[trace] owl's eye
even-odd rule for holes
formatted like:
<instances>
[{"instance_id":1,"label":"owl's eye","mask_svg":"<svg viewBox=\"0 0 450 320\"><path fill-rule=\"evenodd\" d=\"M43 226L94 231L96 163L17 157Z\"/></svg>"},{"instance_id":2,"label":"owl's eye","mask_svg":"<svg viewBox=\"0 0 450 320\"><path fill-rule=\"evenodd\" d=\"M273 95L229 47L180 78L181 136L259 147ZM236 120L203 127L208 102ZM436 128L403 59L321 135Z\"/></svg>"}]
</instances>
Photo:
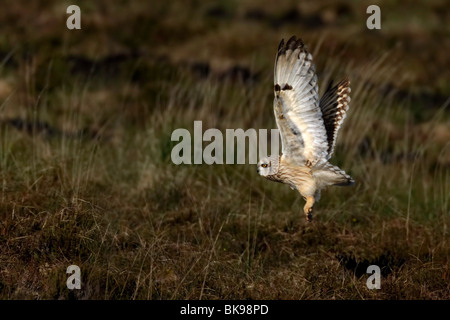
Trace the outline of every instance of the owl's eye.
<instances>
[{"instance_id":1,"label":"owl's eye","mask_svg":"<svg viewBox=\"0 0 450 320\"><path fill-rule=\"evenodd\" d=\"M266 164L262 164L262 167L265 168L269 165Z\"/></svg>"}]
</instances>

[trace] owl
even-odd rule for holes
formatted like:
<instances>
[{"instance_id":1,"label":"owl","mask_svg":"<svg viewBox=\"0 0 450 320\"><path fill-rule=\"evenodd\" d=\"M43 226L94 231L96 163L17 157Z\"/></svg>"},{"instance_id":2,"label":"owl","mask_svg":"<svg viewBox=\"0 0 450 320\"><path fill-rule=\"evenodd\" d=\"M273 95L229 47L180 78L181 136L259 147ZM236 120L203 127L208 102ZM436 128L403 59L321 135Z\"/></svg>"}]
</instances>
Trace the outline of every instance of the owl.
<instances>
[{"instance_id":1,"label":"owl","mask_svg":"<svg viewBox=\"0 0 450 320\"><path fill-rule=\"evenodd\" d=\"M282 154L261 158L257 165L257 172L263 177L269 180L286 184L299 192L306 202L303 210L308 222L312 220L313 206L320 198L321 189L333 185L342 186L349 186L354 184L354 180L340 168L328 162L334 150L338 131L346 116L350 100L350 80L346 78L334 86L330 84L321 99L319 100L317 77L312 56L307 50L302 40L293 35L286 43L282 40L279 45L275 60L274 75L274 113L281 138L282 146Z\"/></svg>"}]
</instances>

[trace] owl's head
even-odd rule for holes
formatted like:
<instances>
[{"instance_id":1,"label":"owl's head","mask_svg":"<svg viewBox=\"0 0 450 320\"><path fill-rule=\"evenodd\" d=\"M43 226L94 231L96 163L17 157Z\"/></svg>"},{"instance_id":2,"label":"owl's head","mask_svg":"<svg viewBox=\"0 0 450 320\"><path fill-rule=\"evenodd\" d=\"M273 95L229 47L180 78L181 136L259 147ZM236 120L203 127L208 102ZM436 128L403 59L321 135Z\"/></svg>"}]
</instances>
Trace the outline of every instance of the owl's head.
<instances>
[{"instance_id":1,"label":"owl's head","mask_svg":"<svg viewBox=\"0 0 450 320\"><path fill-rule=\"evenodd\" d=\"M266 177L276 174L278 172L279 164L279 156L277 155L272 155L270 156L261 158L257 165L257 171L261 176Z\"/></svg>"}]
</instances>

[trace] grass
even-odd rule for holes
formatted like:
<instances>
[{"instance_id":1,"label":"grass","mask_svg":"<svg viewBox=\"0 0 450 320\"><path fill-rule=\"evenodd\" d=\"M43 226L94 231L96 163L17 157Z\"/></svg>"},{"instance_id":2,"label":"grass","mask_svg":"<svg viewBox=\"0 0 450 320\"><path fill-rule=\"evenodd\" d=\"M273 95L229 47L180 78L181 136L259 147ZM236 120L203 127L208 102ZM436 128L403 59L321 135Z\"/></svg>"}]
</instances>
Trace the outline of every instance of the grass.
<instances>
[{"instance_id":1,"label":"grass","mask_svg":"<svg viewBox=\"0 0 450 320\"><path fill-rule=\"evenodd\" d=\"M335 5L331 0L309 5L286 1L276 6L248 0L241 3L218 1L201 5L194 2L154 2L150 8L138 2L129 5L104 3L82 4L82 31L65 30L65 7L55 1L45 6L36 1L27 6L16 0L0 16L6 30L0 41L1 62L0 71L0 299L449 299L448 239L450 179L448 58L447 25L439 23L448 17L448 9L439 1L408 7L409 14L403 14L401 0L381 3L383 19L382 31L365 31L365 5L346 2ZM179 127L192 131L194 120L203 120L203 129L275 128L272 109L272 76L274 54L280 38L300 34L314 54L322 91L330 79L338 80L348 74L352 82L352 102L332 160L357 180L353 188L334 188L324 192L313 223L306 223L301 213L304 200L286 186L267 181L258 176L253 165L174 165L169 157L172 149L171 132ZM74 263L82 268L82 289L73 291L66 289L67 267ZM368 290L366 268L375 263L382 269L381 290ZM409 19L418 15L428 19Z\"/></svg>"}]
</instances>

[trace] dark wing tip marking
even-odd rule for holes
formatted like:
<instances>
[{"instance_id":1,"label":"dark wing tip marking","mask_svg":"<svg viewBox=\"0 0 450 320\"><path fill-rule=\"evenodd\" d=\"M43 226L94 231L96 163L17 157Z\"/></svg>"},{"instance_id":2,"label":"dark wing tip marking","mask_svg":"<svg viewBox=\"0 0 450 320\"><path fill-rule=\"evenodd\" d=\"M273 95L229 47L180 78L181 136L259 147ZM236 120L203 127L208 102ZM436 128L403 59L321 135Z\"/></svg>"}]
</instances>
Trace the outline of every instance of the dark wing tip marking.
<instances>
[{"instance_id":1,"label":"dark wing tip marking","mask_svg":"<svg viewBox=\"0 0 450 320\"><path fill-rule=\"evenodd\" d=\"M284 46L284 39L282 39L279 44L278 48L278 52L280 52Z\"/></svg>"},{"instance_id":2,"label":"dark wing tip marking","mask_svg":"<svg viewBox=\"0 0 450 320\"><path fill-rule=\"evenodd\" d=\"M281 88L280 85L276 84L275 83L274 90L278 92L282 89Z\"/></svg>"},{"instance_id":3,"label":"dark wing tip marking","mask_svg":"<svg viewBox=\"0 0 450 320\"><path fill-rule=\"evenodd\" d=\"M294 34L285 44L284 39L282 39L279 45L278 50L278 55L282 55L286 53L287 50L294 50L298 48L304 49L306 47L305 46L301 38L297 38Z\"/></svg>"},{"instance_id":4,"label":"dark wing tip marking","mask_svg":"<svg viewBox=\"0 0 450 320\"><path fill-rule=\"evenodd\" d=\"M347 90L350 86L350 81L348 76L346 76L343 80L338 83L337 85L339 89L340 90L344 89Z\"/></svg>"}]
</instances>

